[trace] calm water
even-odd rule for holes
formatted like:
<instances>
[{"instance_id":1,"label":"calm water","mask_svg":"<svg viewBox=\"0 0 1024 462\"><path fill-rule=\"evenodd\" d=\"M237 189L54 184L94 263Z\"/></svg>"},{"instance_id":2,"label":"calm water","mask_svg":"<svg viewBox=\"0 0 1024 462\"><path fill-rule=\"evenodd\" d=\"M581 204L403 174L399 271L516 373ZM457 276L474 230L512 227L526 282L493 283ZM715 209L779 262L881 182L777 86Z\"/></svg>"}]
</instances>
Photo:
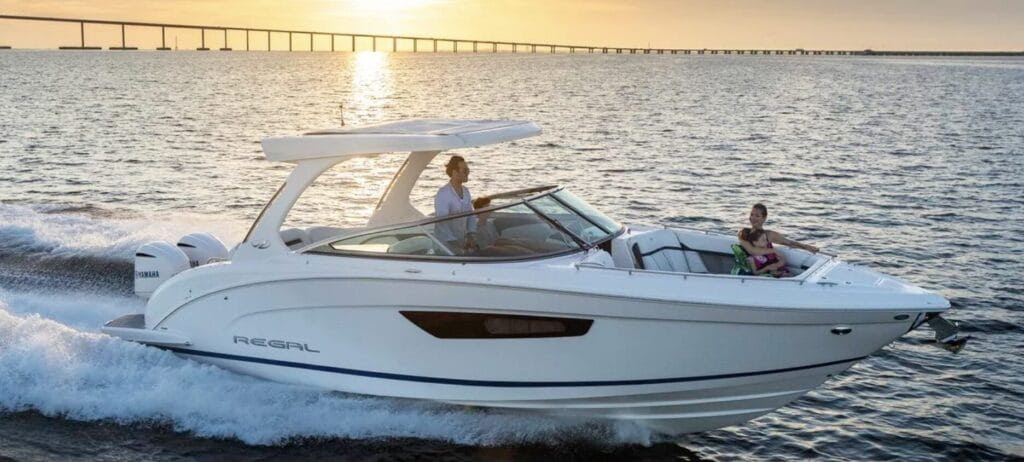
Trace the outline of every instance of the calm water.
<instances>
[{"instance_id":1,"label":"calm water","mask_svg":"<svg viewBox=\"0 0 1024 462\"><path fill-rule=\"evenodd\" d=\"M1024 264L1024 60L833 57L350 54L302 53L82 53L0 52L0 455L21 459L204 459L231 452L244 461L263 458L542 459L706 458L981 459L1024 458ZM680 226L732 233L743 224L751 202L769 204L769 226L843 256L945 294L974 342L956 356L923 343L930 331L914 332L789 406L741 426L664 441L630 425L606 425L326 392L240 376L97 333L102 322L143 307L131 294L130 255L138 244L206 229L235 244L289 169L263 160L258 141L270 135L339 125L342 105L349 125L412 117L526 118L541 124L544 135L512 144L466 151L474 171L470 186L476 194L554 183L563 184L623 222ZM359 224L403 158L390 156L352 164L322 179L315 197L300 204L293 223ZM420 201L443 182L440 165L420 181Z\"/></svg>"}]
</instances>

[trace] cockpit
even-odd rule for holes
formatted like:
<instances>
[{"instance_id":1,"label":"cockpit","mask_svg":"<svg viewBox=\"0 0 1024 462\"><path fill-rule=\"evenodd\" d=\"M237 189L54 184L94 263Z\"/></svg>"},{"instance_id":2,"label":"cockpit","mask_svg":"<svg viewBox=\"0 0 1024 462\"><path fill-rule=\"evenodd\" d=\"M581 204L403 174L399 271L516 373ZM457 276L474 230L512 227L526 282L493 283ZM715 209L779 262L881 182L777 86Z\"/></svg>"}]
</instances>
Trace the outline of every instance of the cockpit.
<instances>
[{"instance_id":1,"label":"cockpit","mask_svg":"<svg viewBox=\"0 0 1024 462\"><path fill-rule=\"evenodd\" d=\"M526 121L470 121L429 119L388 123L375 126L264 139L263 146L268 159L298 164L258 217L244 240L232 255L232 259L258 259L274 252L457 262L486 262L528 260L588 252L578 263L588 268L597 266L611 270L733 277L738 259L733 251L734 237L692 230L676 230L637 226L626 228L563 188L547 186L487 195L492 203L461 213L437 217L424 213L425 207L416 207L412 200L424 197L413 189L431 161L441 152L512 141L540 134L538 126ZM375 158L389 152L410 152L380 197L365 222L324 223L320 220L285 222L300 196L326 171L356 158ZM827 258L794 249L779 249L785 256L791 281L826 262ZM333 195L321 201L314 201L310 209L325 217L322 205L337 205ZM437 177L428 182L428 191L437 186ZM365 175L368 170L351 170Z\"/></svg>"}]
</instances>

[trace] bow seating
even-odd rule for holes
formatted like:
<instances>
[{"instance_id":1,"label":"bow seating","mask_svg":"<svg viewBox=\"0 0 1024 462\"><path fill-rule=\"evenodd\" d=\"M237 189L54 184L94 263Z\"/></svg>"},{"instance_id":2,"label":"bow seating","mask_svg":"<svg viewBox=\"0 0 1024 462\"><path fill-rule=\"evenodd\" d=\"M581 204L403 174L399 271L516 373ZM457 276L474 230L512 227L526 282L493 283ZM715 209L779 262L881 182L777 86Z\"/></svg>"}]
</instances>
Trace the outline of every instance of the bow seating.
<instances>
[{"instance_id":1,"label":"bow seating","mask_svg":"<svg viewBox=\"0 0 1024 462\"><path fill-rule=\"evenodd\" d=\"M665 229L641 233L630 239L628 243L628 247L632 253L635 268L640 269L674 272L707 273L707 269L699 254L694 250L681 243L673 231Z\"/></svg>"}]
</instances>

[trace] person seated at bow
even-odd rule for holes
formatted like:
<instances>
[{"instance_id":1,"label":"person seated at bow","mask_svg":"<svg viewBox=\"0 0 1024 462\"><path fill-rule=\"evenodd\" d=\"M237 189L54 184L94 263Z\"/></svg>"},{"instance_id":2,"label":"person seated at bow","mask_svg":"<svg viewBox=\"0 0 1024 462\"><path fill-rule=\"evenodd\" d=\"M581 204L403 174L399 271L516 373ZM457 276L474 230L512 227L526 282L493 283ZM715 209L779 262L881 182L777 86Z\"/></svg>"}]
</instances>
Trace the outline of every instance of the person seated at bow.
<instances>
[{"instance_id":1,"label":"person seated at bow","mask_svg":"<svg viewBox=\"0 0 1024 462\"><path fill-rule=\"evenodd\" d=\"M799 248L814 253L819 251L818 247L789 239L785 236L775 231L764 229L763 226L767 218L767 207L760 203L753 205L749 215L749 221L751 225L750 230L760 230L764 232L768 241L768 246L764 249L760 249L756 247L742 236L743 230L740 231L739 236L740 244L749 255L761 255L775 252L772 249L772 244L777 244L795 248Z\"/></svg>"},{"instance_id":2,"label":"person seated at bow","mask_svg":"<svg viewBox=\"0 0 1024 462\"><path fill-rule=\"evenodd\" d=\"M762 228L768 215L766 205L757 202L752 208L749 215L751 227L741 229L738 234L738 243L733 245L732 249L736 259L736 263L732 271L733 275L755 274L756 268L749 259L755 256L759 260L779 259L783 254L773 249L773 243L801 249L814 253L819 251L818 247L789 239L780 233ZM759 233L755 237L760 240L763 236L763 245L757 245L749 239L754 232ZM769 273L781 278L786 274L773 271ZM785 269L784 262L778 269ZM763 271L756 274L765 274Z\"/></svg>"}]
</instances>

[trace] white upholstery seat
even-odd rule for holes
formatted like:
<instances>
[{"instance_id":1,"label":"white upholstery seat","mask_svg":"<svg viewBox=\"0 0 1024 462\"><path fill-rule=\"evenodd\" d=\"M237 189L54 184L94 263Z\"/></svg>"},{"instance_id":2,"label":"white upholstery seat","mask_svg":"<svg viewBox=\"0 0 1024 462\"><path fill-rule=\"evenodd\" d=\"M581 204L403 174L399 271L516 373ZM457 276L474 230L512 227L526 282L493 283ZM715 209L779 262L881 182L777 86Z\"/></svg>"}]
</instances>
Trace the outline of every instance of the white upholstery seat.
<instances>
[{"instance_id":1,"label":"white upholstery seat","mask_svg":"<svg viewBox=\"0 0 1024 462\"><path fill-rule=\"evenodd\" d=\"M634 238L631 247L635 260L642 269L678 272L688 272L689 268L678 241L674 233L668 230L657 230L642 234Z\"/></svg>"},{"instance_id":2,"label":"white upholstery seat","mask_svg":"<svg viewBox=\"0 0 1024 462\"><path fill-rule=\"evenodd\" d=\"M673 231L665 229L646 232L638 235L631 240L629 247L633 254L636 266L641 269L675 272L707 273L707 269L697 252L686 248L678 239Z\"/></svg>"},{"instance_id":3,"label":"white upholstery seat","mask_svg":"<svg viewBox=\"0 0 1024 462\"><path fill-rule=\"evenodd\" d=\"M709 273L704 263L699 254L696 251L688 250L683 252L689 266L690 272L697 273Z\"/></svg>"}]
</instances>

